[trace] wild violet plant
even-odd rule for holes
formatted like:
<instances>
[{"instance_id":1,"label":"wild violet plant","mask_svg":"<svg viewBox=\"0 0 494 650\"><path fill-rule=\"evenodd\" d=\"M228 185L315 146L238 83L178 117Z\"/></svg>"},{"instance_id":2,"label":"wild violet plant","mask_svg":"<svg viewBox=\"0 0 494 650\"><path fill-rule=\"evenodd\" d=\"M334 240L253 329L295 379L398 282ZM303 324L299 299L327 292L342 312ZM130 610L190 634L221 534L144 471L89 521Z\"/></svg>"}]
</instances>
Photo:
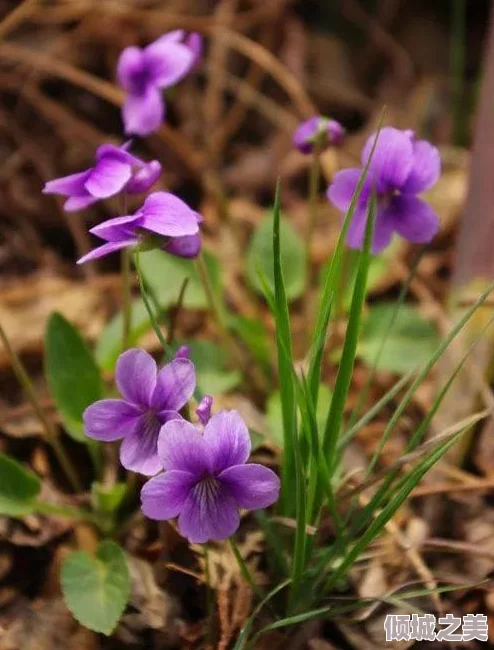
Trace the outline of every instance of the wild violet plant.
<instances>
[{"instance_id":1,"label":"wild violet plant","mask_svg":"<svg viewBox=\"0 0 494 650\"><path fill-rule=\"evenodd\" d=\"M345 214L339 238L322 278L316 315L304 372L296 368L293 351L280 211L281 191L278 186L274 205L271 250L273 283L261 273L265 297L274 318L282 432L279 455L271 468L250 460L252 449L250 432L238 411L215 410L213 399L198 388L199 366L191 344L173 348L162 332L160 296L150 291L151 275L143 272L143 262L149 253L182 257L193 275L193 261L201 250L200 224L204 219L180 198L161 190L148 195L134 215L121 214L90 229L103 243L80 260L79 264L124 248L134 260L146 313L146 326L153 327L166 355L160 367L146 351L125 344L113 370L119 395L104 389L100 370L78 332L57 313L49 321L46 338L46 374L65 432L86 447L85 455L93 460L90 500L83 500L89 489L40 404L30 380L0 327L0 333L17 375L46 430L46 437L81 506L53 504L40 499L41 480L13 459L0 453L0 514L19 518L33 512L85 520L93 525L102 539L94 555L75 550L64 561L61 578L66 603L76 618L90 629L111 635L129 598L130 580L120 533L140 507L148 519L170 522L192 544L214 544L226 539L257 601L234 646L239 650L271 629L289 628L314 618L336 616L363 605L357 598L343 606L334 596L335 589L348 584L351 567L378 536L424 475L474 422L472 418L424 445L420 444L453 378L439 392L428 415L410 436L407 461L373 475L379 455L422 381L493 288L487 288L417 371L401 380L350 427L345 412L360 336L369 270L374 256L388 244L394 231L412 242L429 242L438 230L438 219L426 202L416 196L436 183L441 170L438 149L410 132L384 126L369 139L362 153L362 169L340 170L328 189L328 199ZM118 79L128 94L123 111L125 131L145 135L158 127L165 115L161 91L181 79L195 67L201 48L199 36L176 30L143 49L126 48L118 64ZM48 183L43 191L67 196L66 211L77 211L109 196L149 192L161 172L159 161L146 162L131 153L129 142L121 146L103 145L97 150L95 167ZM357 266L337 373L323 423L320 417L323 390L321 380L329 328L338 315L346 245L357 249ZM385 407L398 400L364 481L350 489L342 476L342 452L361 427ZM254 518L265 534L269 585L258 586L236 543L236 536L248 511L259 511ZM316 157L323 146L339 142L344 131L329 120L316 118L300 128L293 141L298 148ZM247 354L247 363L257 363L245 331L242 342L231 336L230 321L219 321L219 334L229 334L240 355L229 358L232 364ZM196 277L204 283L204 294L218 317L218 292L203 263ZM105 452L116 441L121 441L118 462ZM325 535L317 528L327 518L333 531ZM118 480L103 481L107 463ZM260 629L257 618L261 611L269 622ZM124 269L124 287L128 291L129 268ZM369 497L360 499L371 484L375 489ZM214 632L214 611L208 625ZM469 353L458 363L458 373ZM397 395L408 385L401 400Z\"/></svg>"}]
</instances>

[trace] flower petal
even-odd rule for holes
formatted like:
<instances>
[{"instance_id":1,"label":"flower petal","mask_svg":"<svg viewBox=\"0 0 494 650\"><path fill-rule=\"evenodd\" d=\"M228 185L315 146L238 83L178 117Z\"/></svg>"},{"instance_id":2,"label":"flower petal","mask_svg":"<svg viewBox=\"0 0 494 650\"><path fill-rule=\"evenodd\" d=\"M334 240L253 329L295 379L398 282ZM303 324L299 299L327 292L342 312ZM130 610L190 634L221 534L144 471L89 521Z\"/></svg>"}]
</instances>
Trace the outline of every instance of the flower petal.
<instances>
[{"instance_id":1,"label":"flower petal","mask_svg":"<svg viewBox=\"0 0 494 650\"><path fill-rule=\"evenodd\" d=\"M43 189L43 194L57 194L70 197L72 196L81 197L88 195L84 185L92 170L90 169L85 171L52 180L46 183Z\"/></svg>"},{"instance_id":2,"label":"flower petal","mask_svg":"<svg viewBox=\"0 0 494 650\"><path fill-rule=\"evenodd\" d=\"M168 88L172 86L182 79L191 69L195 60L195 55L186 45L170 40L159 39L149 45L144 50L144 59L149 77L151 83L162 89Z\"/></svg>"},{"instance_id":3,"label":"flower petal","mask_svg":"<svg viewBox=\"0 0 494 650\"><path fill-rule=\"evenodd\" d=\"M141 225L144 228L161 235L171 237L177 237L196 234L199 229L196 213L184 202L173 194L166 192L153 192L145 201L140 211L143 219Z\"/></svg>"},{"instance_id":4,"label":"flower petal","mask_svg":"<svg viewBox=\"0 0 494 650\"><path fill-rule=\"evenodd\" d=\"M411 171L413 162L413 145L409 135L405 132L391 127L385 127L380 132L376 146L369 169L369 180L374 183L379 193L401 188ZM362 165L367 164L376 137L374 133L367 140L362 153Z\"/></svg>"},{"instance_id":5,"label":"flower petal","mask_svg":"<svg viewBox=\"0 0 494 650\"><path fill-rule=\"evenodd\" d=\"M378 212L375 222L374 229L372 246L371 250L373 254L376 254L385 248L390 243L394 228L393 220L386 214L382 212ZM347 232L346 243L350 248L362 250L364 243L367 209L361 208L355 212Z\"/></svg>"},{"instance_id":6,"label":"flower petal","mask_svg":"<svg viewBox=\"0 0 494 650\"><path fill-rule=\"evenodd\" d=\"M84 196L73 196L68 199L64 205L64 210L68 212L72 212L77 211L84 209L97 202L99 200L88 193Z\"/></svg>"},{"instance_id":7,"label":"flower petal","mask_svg":"<svg viewBox=\"0 0 494 650\"><path fill-rule=\"evenodd\" d=\"M131 92L135 90L137 82L139 81L142 75L143 67L143 52L140 48L133 46L124 49L120 55L117 65L117 78L118 82L126 91Z\"/></svg>"},{"instance_id":8,"label":"flower petal","mask_svg":"<svg viewBox=\"0 0 494 650\"><path fill-rule=\"evenodd\" d=\"M439 220L436 214L430 206L424 201L412 195L399 195L392 198L391 202L387 210L387 214L397 232L404 238L413 243L427 243L431 241L437 233L439 229Z\"/></svg>"},{"instance_id":9,"label":"flower petal","mask_svg":"<svg viewBox=\"0 0 494 650\"><path fill-rule=\"evenodd\" d=\"M153 408L160 411L165 409L178 411L185 405L192 396L194 392L196 384L195 366L190 360L182 358L178 358L165 365L159 372L151 400L151 404Z\"/></svg>"},{"instance_id":10,"label":"flower petal","mask_svg":"<svg viewBox=\"0 0 494 650\"><path fill-rule=\"evenodd\" d=\"M200 234L196 234L180 237L176 237L170 240L163 246L163 250L172 255L188 259L196 258L200 252L202 243Z\"/></svg>"},{"instance_id":11,"label":"flower petal","mask_svg":"<svg viewBox=\"0 0 494 650\"><path fill-rule=\"evenodd\" d=\"M158 453L165 470L178 470L190 472L199 478L210 469L209 457L203 437L195 426L185 420L172 420L163 425L160 431L158 439Z\"/></svg>"},{"instance_id":12,"label":"flower petal","mask_svg":"<svg viewBox=\"0 0 494 650\"><path fill-rule=\"evenodd\" d=\"M193 55L193 59L191 67L191 70L196 67L199 63L202 56L204 47L203 43L203 39L202 35L196 32L190 32L185 38L183 42L189 49Z\"/></svg>"},{"instance_id":13,"label":"flower petal","mask_svg":"<svg viewBox=\"0 0 494 650\"><path fill-rule=\"evenodd\" d=\"M83 417L84 423L84 428L86 435L97 440L106 441L110 441L117 440L128 435L134 431L141 413L139 409L123 400L117 399L106 399L95 402L85 409Z\"/></svg>"},{"instance_id":14,"label":"flower petal","mask_svg":"<svg viewBox=\"0 0 494 650\"><path fill-rule=\"evenodd\" d=\"M143 93L129 94L123 105L122 112L123 120L126 134L133 134L144 136L151 134L158 129L163 121L165 113L165 106L160 91L154 87L149 86Z\"/></svg>"},{"instance_id":15,"label":"flower petal","mask_svg":"<svg viewBox=\"0 0 494 650\"><path fill-rule=\"evenodd\" d=\"M139 169L135 171L126 186L126 192L133 194L143 193L149 190L158 179L161 174L161 165L157 160L153 160L148 163L143 164Z\"/></svg>"},{"instance_id":16,"label":"flower petal","mask_svg":"<svg viewBox=\"0 0 494 650\"><path fill-rule=\"evenodd\" d=\"M120 461L124 468L149 476L156 474L163 468L163 466L157 452L157 443L160 427L159 419L148 413L141 416L135 428L129 435L124 438L120 450Z\"/></svg>"},{"instance_id":17,"label":"flower petal","mask_svg":"<svg viewBox=\"0 0 494 650\"><path fill-rule=\"evenodd\" d=\"M127 247L132 247L138 243L136 238L117 242L110 242L96 248L91 251L78 260L77 259L77 264L82 264L91 260L100 258Z\"/></svg>"},{"instance_id":18,"label":"flower petal","mask_svg":"<svg viewBox=\"0 0 494 650\"><path fill-rule=\"evenodd\" d=\"M302 153L307 154L311 153L314 147L314 143L315 137L321 129L321 116L315 116L300 124L295 131L293 135L293 145Z\"/></svg>"},{"instance_id":19,"label":"flower petal","mask_svg":"<svg viewBox=\"0 0 494 650\"><path fill-rule=\"evenodd\" d=\"M119 193L125 186L131 177L132 173L132 169L129 164L113 158L106 156L100 159L91 172L85 183L85 187L89 193L98 198L107 198Z\"/></svg>"},{"instance_id":20,"label":"flower petal","mask_svg":"<svg viewBox=\"0 0 494 650\"><path fill-rule=\"evenodd\" d=\"M154 520L165 520L172 519L178 516L183 508L191 488L197 481L195 476L187 472L175 470L162 473L152 478L146 482L141 491L141 508L145 516Z\"/></svg>"},{"instance_id":21,"label":"flower petal","mask_svg":"<svg viewBox=\"0 0 494 650\"><path fill-rule=\"evenodd\" d=\"M157 371L157 366L155 361L148 353L141 349L134 348L126 351L119 356L116 366L115 376L117 385L120 392L126 400L145 409L150 406L153 393L156 387Z\"/></svg>"},{"instance_id":22,"label":"flower petal","mask_svg":"<svg viewBox=\"0 0 494 650\"><path fill-rule=\"evenodd\" d=\"M439 150L428 142L424 140L420 140L413 143L413 165L410 173L401 189L403 193L417 194L425 191L434 186L440 177L441 169L441 162Z\"/></svg>"},{"instance_id":23,"label":"flower petal","mask_svg":"<svg viewBox=\"0 0 494 650\"><path fill-rule=\"evenodd\" d=\"M211 460L213 471L220 472L228 467L245 463L249 457L251 446L250 436L246 425L240 415L236 410L222 410L210 419L204 430L204 441L208 449Z\"/></svg>"},{"instance_id":24,"label":"flower petal","mask_svg":"<svg viewBox=\"0 0 494 650\"><path fill-rule=\"evenodd\" d=\"M136 228L141 224L142 218L139 214L118 217L107 220L97 225L90 229L90 232L100 238L110 242L117 242L131 238L137 239L136 232Z\"/></svg>"},{"instance_id":25,"label":"flower petal","mask_svg":"<svg viewBox=\"0 0 494 650\"><path fill-rule=\"evenodd\" d=\"M225 539L235 533L239 526L240 520L237 506L233 497L223 490L220 483L216 490L209 488L205 481L194 486L190 491L178 520L179 532L192 543L204 543L210 540L220 540Z\"/></svg>"},{"instance_id":26,"label":"flower petal","mask_svg":"<svg viewBox=\"0 0 494 650\"><path fill-rule=\"evenodd\" d=\"M339 210L343 212L347 211L350 205L354 193L356 189L361 172L360 169L353 168L339 171L335 176L332 183L327 190L327 197L332 204ZM364 186L360 196L360 202L364 203L369 190Z\"/></svg>"},{"instance_id":27,"label":"flower petal","mask_svg":"<svg viewBox=\"0 0 494 650\"><path fill-rule=\"evenodd\" d=\"M131 139L129 141L120 146L117 146L109 143L101 145L96 149L96 159L98 162L105 158L109 158L130 165L139 165L141 161L136 157L131 154L128 150L132 143Z\"/></svg>"},{"instance_id":28,"label":"flower petal","mask_svg":"<svg viewBox=\"0 0 494 650\"><path fill-rule=\"evenodd\" d=\"M227 468L218 476L218 480L226 487L228 491L234 498L238 506L251 510L265 508L271 505L279 499L280 481L277 475L270 469L258 464L244 464Z\"/></svg>"}]
</instances>

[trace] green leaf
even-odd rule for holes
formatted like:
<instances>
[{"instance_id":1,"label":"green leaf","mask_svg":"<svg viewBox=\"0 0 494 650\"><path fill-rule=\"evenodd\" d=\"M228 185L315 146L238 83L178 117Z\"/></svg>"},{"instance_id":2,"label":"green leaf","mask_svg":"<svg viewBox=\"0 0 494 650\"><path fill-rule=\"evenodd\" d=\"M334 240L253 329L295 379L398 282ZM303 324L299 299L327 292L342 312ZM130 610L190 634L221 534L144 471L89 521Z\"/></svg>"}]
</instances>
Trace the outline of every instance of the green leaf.
<instances>
[{"instance_id":1,"label":"green leaf","mask_svg":"<svg viewBox=\"0 0 494 650\"><path fill-rule=\"evenodd\" d=\"M122 335L123 319L122 312L118 312L106 325L101 334L96 345L95 352L95 358L100 368L108 371L112 371L122 350ZM129 335L129 347L136 345L141 337L148 332L151 326L145 306L141 298L132 302L131 311L131 325Z\"/></svg>"},{"instance_id":2,"label":"green leaf","mask_svg":"<svg viewBox=\"0 0 494 650\"><path fill-rule=\"evenodd\" d=\"M116 626L126 606L130 593L130 577L124 552L118 544L110 541L105 541L99 544L95 558L84 551L77 551L66 557L62 565L61 582L65 601L72 614L81 624L94 631L110 635Z\"/></svg>"},{"instance_id":3,"label":"green leaf","mask_svg":"<svg viewBox=\"0 0 494 650\"><path fill-rule=\"evenodd\" d=\"M45 339L45 370L50 390L68 433L77 440L83 442L90 442L84 435L82 419L83 413L87 406L101 398L103 393L103 386L99 370L92 355L76 329L60 314L55 313L49 318Z\"/></svg>"},{"instance_id":4,"label":"green leaf","mask_svg":"<svg viewBox=\"0 0 494 650\"><path fill-rule=\"evenodd\" d=\"M225 393L238 386L241 380L241 373L237 370L230 370L227 368L228 362L228 356L223 348L209 341L188 341L179 343L177 346L185 343L190 349L190 357L196 368L198 390L201 395L208 394L213 396Z\"/></svg>"},{"instance_id":5,"label":"green leaf","mask_svg":"<svg viewBox=\"0 0 494 650\"><path fill-rule=\"evenodd\" d=\"M404 374L427 363L434 352L439 342L439 334L432 324L422 318L416 309L409 305L405 304L396 312L393 303L382 303L374 306L370 309L364 321L357 351L358 355L371 365L375 362L383 340L387 333L390 321L394 316L395 320L382 349L378 362L378 369Z\"/></svg>"},{"instance_id":6,"label":"green leaf","mask_svg":"<svg viewBox=\"0 0 494 650\"><path fill-rule=\"evenodd\" d=\"M207 299L199 275L196 264L191 260L175 257L157 249L140 254L139 261L141 270L147 283L156 296L161 307L166 308L176 304L179 296L180 287L185 279L189 279L183 302L183 307L191 309L204 309L208 307ZM221 285L221 269L217 258L208 252L204 252L204 261L207 267L214 291L219 292Z\"/></svg>"},{"instance_id":7,"label":"green leaf","mask_svg":"<svg viewBox=\"0 0 494 650\"><path fill-rule=\"evenodd\" d=\"M284 278L286 295L290 301L300 297L304 292L306 285L306 254L301 236L297 233L289 222L280 218L280 236L281 264ZM261 222L254 233L247 249L246 268L247 279L254 290L264 295L263 287L259 277L259 271L263 274L267 280L269 287L274 290L273 252L272 243L272 238L274 218L272 213L268 213Z\"/></svg>"},{"instance_id":8,"label":"green leaf","mask_svg":"<svg viewBox=\"0 0 494 650\"><path fill-rule=\"evenodd\" d=\"M110 487L107 487L97 482L93 482L91 486L91 496L95 509L101 512L112 514L119 508L127 491L127 487L126 483L118 482Z\"/></svg>"},{"instance_id":9,"label":"green leaf","mask_svg":"<svg viewBox=\"0 0 494 650\"><path fill-rule=\"evenodd\" d=\"M27 470L19 463L15 460L4 454L0 453L0 515L16 517L24 516L35 510L35 500L41 489L41 483L38 477L33 473Z\"/></svg>"},{"instance_id":10,"label":"green leaf","mask_svg":"<svg viewBox=\"0 0 494 650\"><path fill-rule=\"evenodd\" d=\"M283 427L282 412L281 395L279 391L275 391L268 399L266 409L266 413L270 435L278 446L283 450ZM317 407L317 416L318 431L323 432L326 416L330 405L332 393L328 386L321 384L319 391L319 401Z\"/></svg>"}]
</instances>

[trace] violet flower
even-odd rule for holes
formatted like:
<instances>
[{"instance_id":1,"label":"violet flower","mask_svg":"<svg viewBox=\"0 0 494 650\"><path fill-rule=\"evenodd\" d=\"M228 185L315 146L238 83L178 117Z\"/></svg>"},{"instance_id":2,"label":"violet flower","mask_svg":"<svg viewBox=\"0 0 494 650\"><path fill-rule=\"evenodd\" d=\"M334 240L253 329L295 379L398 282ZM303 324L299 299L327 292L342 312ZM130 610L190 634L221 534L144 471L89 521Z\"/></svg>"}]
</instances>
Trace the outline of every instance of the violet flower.
<instances>
[{"instance_id":1,"label":"violet flower","mask_svg":"<svg viewBox=\"0 0 494 650\"><path fill-rule=\"evenodd\" d=\"M149 195L144 202L143 206L133 215L117 217L103 222L92 228L90 232L106 242L102 245L94 249L78 260L79 264L108 255L115 251L129 247L134 248L140 246L145 249L160 247L170 254L181 257L192 258L197 256L201 247L201 241L199 233L199 225L203 219L201 215L194 211L184 202L173 194L164 192L156 192Z\"/></svg>"},{"instance_id":2,"label":"violet flower","mask_svg":"<svg viewBox=\"0 0 494 650\"><path fill-rule=\"evenodd\" d=\"M86 208L101 199L108 198L117 194L124 190L131 194L143 193L150 189L159 177L161 173L161 165L156 159L146 163L141 159L131 154L128 150L130 143L126 143L120 147L110 144L101 145L96 151L96 162L94 166L84 171L47 182L43 190L43 194L58 194L69 198L64 205L65 211L74 211Z\"/></svg>"},{"instance_id":3,"label":"violet flower","mask_svg":"<svg viewBox=\"0 0 494 650\"><path fill-rule=\"evenodd\" d=\"M337 121L320 116L316 116L300 124L293 134L293 145L302 153L307 154L312 153L317 140L320 138L320 147L322 150L331 145L339 146L342 142L344 137L345 131L344 127Z\"/></svg>"},{"instance_id":4,"label":"violet flower","mask_svg":"<svg viewBox=\"0 0 494 650\"><path fill-rule=\"evenodd\" d=\"M202 435L196 427L184 420L169 421L162 427L158 441L158 454L165 471L147 482L141 492L142 510L147 517L157 520L168 520L178 517L178 527L181 534L193 543L203 543L209 540L220 540L231 536L237 529L240 523L239 508L252 510L264 508L278 500L280 483L275 473L262 465L246 463L249 457L251 445L248 429L237 411L221 411L210 419Z\"/></svg>"},{"instance_id":5,"label":"violet flower","mask_svg":"<svg viewBox=\"0 0 494 650\"><path fill-rule=\"evenodd\" d=\"M158 435L161 428L168 421L181 418L178 412L190 399L195 389L196 379L194 366L191 361L183 358L175 359L162 367L159 371L153 358L145 350L131 349L120 355L116 367L116 382L123 399L103 399L89 406L84 413L84 427L86 435L97 440L107 442L123 439L120 451L120 461L125 468L149 476L156 474L163 467L157 452Z\"/></svg>"},{"instance_id":6,"label":"violet flower","mask_svg":"<svg viewBox=\"0 0 494 650\"><path fill-rule=\"evenodd\" d=\"M183 30L176 30L162 36L145 48L131 47L124 49L120 56L117 67L117 78L119 83L127 93L122 112L126 134L148 135L158 129L165 116L165 105L162 95L162 91L174 85L186 76L198 62L202 49L202 37L194 33L186 35Z\"/></svg>"},{"instance_id":7,"label":"violet flower","mask_svg":"<svg viewBox=\"0 0 494 650\"><path fill-rule=\"evenodd\" d=\"M377 210L372 248L373 253L379 252L388 245L394 232L411 242L418 243L426 243L431 241L439 230L439 220L433 209L416 195L429 189L436 183L440 175L441 163L438 149L425 140L416 140L413 131L403 131L387 126L381 130L354 216L347 232L347 244L352 248L362 248L369 203L372 189L376 192L377 202ZM347 169L337 173L327 192L328 200L343 213L348 210L361 173L361 169ZM367 141L362 152L362 166L367 163L377 134L373 134Z\"/></svg>"}]
</instances>

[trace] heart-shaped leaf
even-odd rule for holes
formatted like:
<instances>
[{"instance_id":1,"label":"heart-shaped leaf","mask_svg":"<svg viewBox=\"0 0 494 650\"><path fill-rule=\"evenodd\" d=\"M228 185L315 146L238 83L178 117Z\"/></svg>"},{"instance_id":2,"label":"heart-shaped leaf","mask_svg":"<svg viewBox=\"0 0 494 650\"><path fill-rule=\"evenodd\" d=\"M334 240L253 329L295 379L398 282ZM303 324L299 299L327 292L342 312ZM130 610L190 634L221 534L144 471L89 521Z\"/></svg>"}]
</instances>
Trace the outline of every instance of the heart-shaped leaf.
<instances>
[{"instance_id":1,"label":"heart-shaped leaf","mask_svg":"<svg viewBox=\"0 0 494 650\"><path fill-rule=\"evenodd\" d=\"M357 350L357 354L372 366L380 353L377 368L401 374L405 374L427 363L433 354L438 344L438 333L432 324L421 317L417 310L407 304L400 306L395 316L396 306L392 303L380 303L370 308L364 321ZM382 351L380 351L383 339L386 339ZM393 318L394 322L389 328Z\"/></svg>"},{"instance_id":2,"label":"heart-shaped leaf","mask_svg":"<svg viewBox=\"0 0 494 650\"><path fill-rule=\"evenodd\" d=\"M49 318L45 339L45 370L50 390L68 433L78 441L87 443L92 442L84 435L82 418L85 408L102 397L103 389L102 381L99 370L92 355L77 330L61 314L55 313Z\"/></svg>"},{"instance_id":3,"label":"heart-shaped leaf","mask_svg":"<svg viewBox=\"0 0 494 650\"><path fill-rule=\"evenodd\" d=\"M66 604L73 615L81 624L94 631L110 635L116 626L123 612L128 600L130 592L130 576L124 552L118 544L110 541L105 541L99 544L95 558L84 551L76 551L67 556L62 565L61 578L62 588Z\"/></svg>"},{"instance_id":4,"label":"heart-shaped leaf","mask_svg":"<svg viewBox=\"0 0 494 650\"><path fill-rule=\"evenodd\" d=\"M15 517L22 517L32 512L35 508L35 500L41 489L41 483L38 477L33 473L25 469L20 463L6 455L0 453L0 515Z\"/></svg>"}]
</instances>

